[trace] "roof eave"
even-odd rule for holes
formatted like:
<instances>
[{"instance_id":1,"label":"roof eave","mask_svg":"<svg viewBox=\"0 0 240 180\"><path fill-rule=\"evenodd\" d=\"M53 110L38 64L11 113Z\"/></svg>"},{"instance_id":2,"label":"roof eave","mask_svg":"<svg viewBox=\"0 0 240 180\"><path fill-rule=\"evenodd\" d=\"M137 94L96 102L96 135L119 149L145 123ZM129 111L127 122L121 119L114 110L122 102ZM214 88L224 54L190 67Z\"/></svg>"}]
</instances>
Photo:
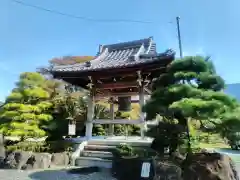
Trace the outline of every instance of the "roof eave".
<instances>
[{"instance_id":1,"label":"roof eave","mask_svg":"<svg viewBox=\"0 0 240 180\"><path fill-rule=\"evenodd\" d=\"M167 56L158 55L153 58L151 57L152 56L148 57L153 59L150 61L143 62L138 64L131 64L121 67L107 67L103 68L93 69L82 71L51 71L51 73L54 77L54 75L58 76L62 76L63 74L67 75L76 74L76 76L80 76L84 78L84 77L88 77L89 74L93 74L100 73L104 71L114 70L116 72L117 69L121 70L120 71L124 69L124 71L128 71L128 69L134 69L132 68L141 69L146 69L146 66L149 65L158 63L161 64L162 62L163 66L165 66L171 63L175 58L175 52L172 53ZM167 60L167 62L165 61L163 60Z\"/></svg>"}]
</instances>

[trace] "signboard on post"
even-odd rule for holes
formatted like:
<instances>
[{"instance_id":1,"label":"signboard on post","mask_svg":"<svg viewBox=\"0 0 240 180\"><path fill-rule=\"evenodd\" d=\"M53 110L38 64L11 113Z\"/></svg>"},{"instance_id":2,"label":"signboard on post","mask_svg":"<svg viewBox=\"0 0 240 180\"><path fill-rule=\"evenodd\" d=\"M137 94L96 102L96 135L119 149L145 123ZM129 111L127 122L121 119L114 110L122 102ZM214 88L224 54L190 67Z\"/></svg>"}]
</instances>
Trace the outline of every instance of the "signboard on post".
<instances>
[{"instance_id":1,"label":"signboard on post","mask_svg":"<svg viewBox=\"0 0 240 180\"><path fill-rule=\"evenodd\" d=\"M69 124L68 127L68 135L76 135L76 124Z\"/></svg>"},{"instance_id":2,"label":"signboard on post","mask_svg":"<svg viewBox=\"0 0 240 180\"><path fill-rule=\"evenodd\" d=\"M151 167L150 163L146 162L145 161L142 165L141 173L141 177L146 178L148 178L150 175L150 167Z\"/></svg>"}]
</instances>

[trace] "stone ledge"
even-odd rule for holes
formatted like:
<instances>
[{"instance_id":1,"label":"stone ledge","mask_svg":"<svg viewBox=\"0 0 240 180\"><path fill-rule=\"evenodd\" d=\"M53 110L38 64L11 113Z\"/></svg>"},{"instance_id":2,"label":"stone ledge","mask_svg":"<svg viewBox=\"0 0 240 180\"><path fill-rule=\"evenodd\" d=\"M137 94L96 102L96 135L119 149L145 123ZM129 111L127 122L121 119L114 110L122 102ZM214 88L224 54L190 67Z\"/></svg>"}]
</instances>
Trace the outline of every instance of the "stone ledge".
<instances>
[{"instance_id":1,"label":"stone ledge","mask_svg":"<svg viewBox=\"0 0 240 180\"><path fill-rule=\"evenodd\" d=\"M49 154L51 153L39 153L24 151L16 151L12 152L6 153L6 157L4 159L3 163L2 163L0 168L7 169L19 169L23 170L36 169L46 169L51 167L60 166L66 166L70 165L70 153L66 152L58 153Z\"/></svg>"}]
</instances>

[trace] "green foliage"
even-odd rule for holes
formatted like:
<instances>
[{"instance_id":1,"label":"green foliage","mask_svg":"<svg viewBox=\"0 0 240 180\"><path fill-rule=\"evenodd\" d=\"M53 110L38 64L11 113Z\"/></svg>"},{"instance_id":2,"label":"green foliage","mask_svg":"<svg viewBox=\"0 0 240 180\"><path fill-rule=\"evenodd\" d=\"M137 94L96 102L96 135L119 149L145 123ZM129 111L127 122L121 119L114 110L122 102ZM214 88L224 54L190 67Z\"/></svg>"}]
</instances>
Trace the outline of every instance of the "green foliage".
<instances>
[{"instance_id":1,"label":"green foliage","mask_svg":"<svg viewBox=\"0 0 240 180\"><path fill-rule=\"evenodd\" d=\"M68 152L72 152L73 150L73 146L74 144L72 142L64 140L63 138L62 140L50 141L46 141L46 144L49 150L49 152L54 153L67 151Z\"/></svg>"},{"instance_id":2,"label":"green foliage","mask_svg":"<svg viewBox=\"0 0 240 180\"><path fill-rule=\"evenodd\" d=\"M119 136L124 135L125 135L132 136L130 135L136 136L140 135L140 127L137 125L125 125L115 124L114 127L114 134ZM115 118L123 119L127 119L132 116L135 116L135 114L137 110L130 112L123 112L117 111L115 116L117 117Z\"/></svg>"},{"instance_id":3,"label":"green foliage","mask_svg":"<svg viewBox=\"0 0 240 180\"><path fill-rule=\"evenodd\" d=\"M144 158L149 157L155 157L157 155L156 151L155 151L150 148L144 147L145 148L141 147L133 147L130 145L126 143L122 143L116 147L115 151L113 151L113 155L118 158L119 157L123 157L127 158L132 157L140 157Z\"/></svg>"},{"instance_id":4,"label":"green foliage","mask_svg":"<svg viewBox=\"0 0 240 180\"><path fill-rule=\"evenodd\" d=\"M147 119L154 119L158 114L167 119L177 120L179 124L185 126L186 135L188 140L188 146L190 146L190 140L194 145L194 139L188 127L189 120L198 120L201 124L201 129L205 130L218 132L222 131L223 123L228 126L230 125L224 119L224 114L233 112L238 106L238 104L236 100L222 92L224 85L224 81L221 77L217 75L215 68L209 57L193 56L189 56L182 59L173 61L169 66L165 74L160 74L159 78L155 81L153 86L154 90L150 100L147 103L143 110L147 113Z\"/></svg>"},{"instance_id":5,"label":"green foliage","mask_svg":"<svg viewBox=\"0 0 240 180\"><path fill-rule=\"evenodd\" d=\"M68 126L69 122L83 121L84 120L85 122L87 109L86 104L86 100L82 97L77 96L77 97L73 96L72 93L66 91L59 94L52 98L53 107L53 120L48 127L48 131L49 137L52 140L58 140L62 138L62 136L64 136L68 135Z\"/></svg>"},{"instance_id":6,"label":"green foliage","mask_svg":"<svg viewBox=\"0 0 240 180\"><path fill-rule=\"evenodd\" d=\"M11 145L7 145L6 147L7 151L24 151L41 152L47 152L51 153L62 152L66 151L71 152L73 144L69 142L62 140L63 141L59 141L41 142L30 142L26 141L15 143Z\"/></svg>"},{"instance_id":7,"label":"green foliage","mask_svg":"<svg viewBox=\"0 0 240 180\"><path fill-rule=\"evenodd\" d=\"M130 135L135 136L140 136L141 132L140 134L140 126L138 125L128 125L129 136Z\"/></svg>"},{"instance_id":8,"label":"green foliage","mask_svg":"<svg viewBox=\"0 0 240 180\"><path fill-rule=\"evenodd\" d=\"M105 136L106 135L106 131L105 130L101 124L94 124L93 126L92 135L95 136Z\"/></svg>"},{"instance_id":9,"label":"green foliage","mask_svg":"<svg viewBox=\"0 0 240 180\"><path fill-rule=\"evenodd\" d=\"M166 115L168 111L170 115L174 110L178 110L184 113L190 113L196 110L195 109L204 111L204 110L209 107L213 108L217 107L212 105L216 103L224 103L232 100L224 95L226 94L219 92L215 92L224 88L223 80L218 75L214 74L213 67L209 65L209 61L205 61L204 57L195 56L197 57L186 57L180 60L176 60L170 65L165 74L160 75L160 77L155 81L154 85L155 91L153 92L151 100L147 104L144 109L147 113L150 119L155 118L157 114L162 114ZM189 108L189 103L193 104L195 108ZM200 118L195 114L189 117L194 117ZM208 78L217 80L207 81ZM208 102L213 100L213 102ZM202 115L202 113L199 114Z\"/></svg>"},{"instance_id":10,"label":"green foliage","mask_svg":"<svg viewBox=\"0 0 240 180\"><path fill-rule=\"evenodd\" d=\"M19 80L16 84L16 88L12 92L7 98L5 103L0 113L0 132L6 135L15 136L20 136L24 138L29 137L39 137L46 136L46 130L43 128L51 122L53 118L51 114L52 104L49 100L50 95L45 89L45 83L46 81L44 77L38 73L32 72L21 73Z\"/></svg>"},{"instance_id":11,"label":"green foliage","mask_svg":"<svg viewBox=\"0 0 240 180\"><path fill-rule=\"evenodd\" d=\"M227 139L228 140L228 144L232 147L236 146L234 145L240 146L237 144L240 144L240 115L239 108L236 109L228 113L223 114L220 118L219 122L214 124L215 126L214 130L217 132L219 132L222 137Z\"/></svg>"},{"instance_id":12,"label":"green foliage","mask_svg":"<svg viewBox=\"0 0 240 180\"><path fill-rule=\"evenodd\" d=\"M49 130L49 132L51 139L60 139L64 135L68 135L68 123L71 122L76 122L77 124L78 132L80 128L80 132L84 127L84 123L86 122L87 118L87 100L88 102L87 96L83 96L84 94L77 95L73 92L68 90L72 88L68 88L67 90L55 97L53 101L54 107L54 120L51 125L53 129ZM109 109L103 104L97 103L94 107L94 119L105 119L109 118ZM94 125L93 128L93 134L94 136L99 135L100 136L106 135L105 127L102 125ZM83 126L81 127L78 126Z\"/></svg>"},{"instance_id":13,"label":"green foliage","mask_svg":"<svg viewBox=\"0 0 240 180\"><path fill-rule=\"evenodd\" d=\"M49 148L45 142L20 142L18 143L13 145L7 146L6 147L7 151L24 151L41 152L49 152Z\"/></svg>"},{"instance_id":14,"label":"green foliage","mask_svg":"<svg viewBox=\"0 0 240 180\"><path fill-rule=\"evenodd\" d=\"M117 156L130 157L136 155L134 151L133 147L130 146L130 145L123 143L119 145L116 147L116 150L115 155Z\"/></svg>"},{"instance_id":15,"label":"green foliage","mask_svg":"<svg viewBox=\"0 0 240 180\"><path fill-rule=\"evenodd\" d=\"M110 118L110 114L109 110L105 105L101 104L95 104L94 109L94 119L106 119ZM107 134L106 130L107 126L105 125L106 126L99 124L94 124L93 127L93 132L92 130L93 136L106 136Z\"/></svg>"},{"instance_id":16,"label":"green foliage","mask_svg":"<svg viewBox=\"0 0 240 180\"><path fill-rule=\"evenodd\" d=\"M114 134L118 136L126 135L125 134L125 129L124 125L116 124L114 126Z\"/></svg>"},{"instance_id":17,"label":"green foliage","mask_svg":"<svg viewBox=\"0 0 240 180\"><path fill-rule=\"evenodd\" d=\"M159 122L158 126L153 127L147 132L147 136L155 138L151 146L151 148L158 152L160 154L164 154L164 150L167 148L169 148L170 154L173 152L175 152L178 146L182 145L185 143L184 128L183 126L172 122L168 122L164 121L166 122Z\"/></svg>"}]
</instances>

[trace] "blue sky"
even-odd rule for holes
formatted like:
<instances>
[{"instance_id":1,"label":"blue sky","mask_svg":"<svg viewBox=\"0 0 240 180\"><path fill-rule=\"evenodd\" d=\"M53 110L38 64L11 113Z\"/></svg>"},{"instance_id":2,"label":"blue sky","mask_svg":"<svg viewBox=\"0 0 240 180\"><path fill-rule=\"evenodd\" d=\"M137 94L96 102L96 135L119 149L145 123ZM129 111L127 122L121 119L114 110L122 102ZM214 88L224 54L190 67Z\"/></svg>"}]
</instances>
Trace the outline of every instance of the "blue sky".
<instances>
[{"instance_id":1,"label":"blue sky","mask_svg":"<svg viewBox=\"0 0 240 180\"><path fill-rule=\"evenodd\" d=\"M53 14L17 4L10 0L0 0L0 100L3 100L5 96L9 94L18 78L20 73L26 71L33 71L40 66L47 65L49 59L56 57L68 55L95 55L99 44L106 44L138 39L153 36L157 44L159 53L167 48L178 49L175 19L176 15L181 17L181 23L182 39L184 55L193 55L197 54L206 55L211 55L219 73L229 83L240 82L239 75L238 75L240 64L238 57L240 45L240 21L239 0L210 0L146 0L90 0L86 1L80 0L21 0L24 2L54 10L78 16L84 16L97 19L128 19L154 22L149 24L131 23L120 23L92 22L66 17L59 15Z\"/></svg>"}]
</instances>

